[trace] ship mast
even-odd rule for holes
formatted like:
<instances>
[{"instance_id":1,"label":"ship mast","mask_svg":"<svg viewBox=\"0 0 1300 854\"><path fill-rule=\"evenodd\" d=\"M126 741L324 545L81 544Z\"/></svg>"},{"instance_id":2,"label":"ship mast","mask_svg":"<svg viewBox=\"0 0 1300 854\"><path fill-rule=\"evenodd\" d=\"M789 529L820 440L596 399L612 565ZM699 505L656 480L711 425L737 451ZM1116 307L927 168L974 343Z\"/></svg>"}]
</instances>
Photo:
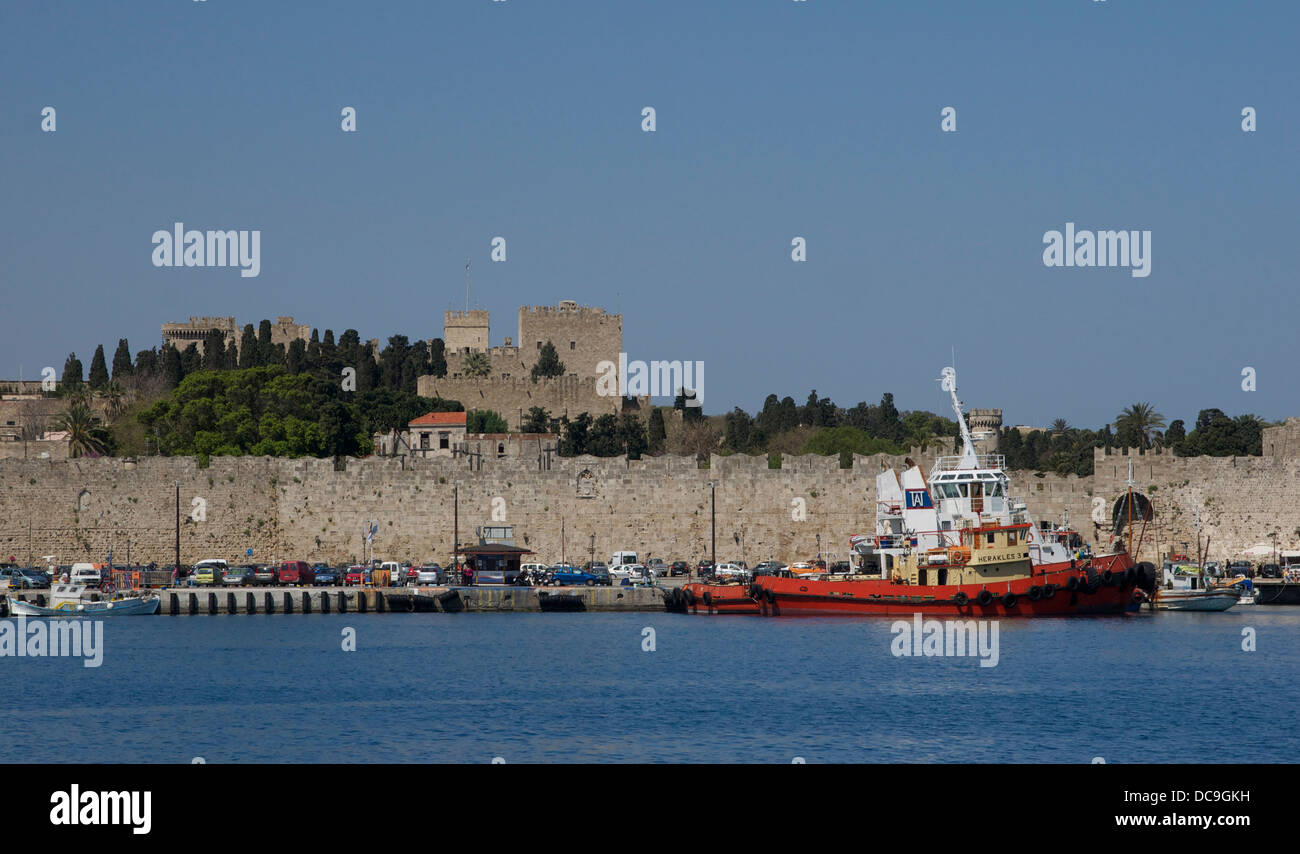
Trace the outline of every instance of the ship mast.
<instances>
[{"instance_id":1,"label":"ship mast","mask_svg":"<svg viewBox=\"0 0 1300 854\"><path fill-rule=\"evenodd\" d=\"M963 443L963 449L958 468L965 469L973 469L978 467L978 460L973 445L972 437L962 411L962 405L957 395L955 367L945 367L941 372L941 387L950 393L952 404L960 430Z\"/></svg>"},{"instance_id":2,"label":"ship mast","mask_svg":"<svg viewBox=\"0 0 1300 854\"><path fill-rule=\"evenodd\" d=\"M1128 460L1127 493L1127 520L1128 552L1131 557L1133 555L1132 548L1132 520L1133 498L1133 489L1134 483L1132 469L1132 460Z\"/></svg>"}]
</instances>

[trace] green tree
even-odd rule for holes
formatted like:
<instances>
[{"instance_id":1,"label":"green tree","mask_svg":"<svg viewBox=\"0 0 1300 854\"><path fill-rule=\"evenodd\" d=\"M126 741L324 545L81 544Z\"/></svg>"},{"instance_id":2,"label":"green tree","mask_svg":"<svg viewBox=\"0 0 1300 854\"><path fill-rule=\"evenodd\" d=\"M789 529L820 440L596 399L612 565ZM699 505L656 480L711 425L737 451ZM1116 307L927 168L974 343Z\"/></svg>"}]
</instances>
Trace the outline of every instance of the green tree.
<instances>
[{"instance_id":1,"label":"green tree","mask_svg":"<svg viewBox=\"0 0 1300 854\"><path fill-rule=\"evenodd\" d=\"M648 453L653 454L662 454L666 445L666 429L662 408L654 407L650 414L648 430Z\"/></svg>"},{"instance_id":2,"label":"green tree","mask_svg":"<svg viewBox=\"0 0 1300 854\"><path fill-rule=\"evenodd\" d=\"M466 433L509 433L508 423L501 415L491 410L468 410L466 418Z\"/></svg>"},{"instance_id":3,"label":"green tree","mask_svg":"<svg viewBox=\"0 0 1300 854\"><path fill-rule=\"evenodd\" d=\"M91 364L88 379L89 386L94 390L99 390L105 387L110 380L103 345L101 344L96 347Z\"/></svg>"},{"instance_id":4,"label":"green tree","mask_svg":"<svg viewBox=\"0 0 1300 854\"><path fill-rule=\"evenodd\" d=\"M72 458L79 458L85 456L100 456L108 453L110 449L111 439L89 407L82 403L74 403L54 418L54 430L68 432L69 453Z\"/></svg>"},{"instance_id":5,"label":"green tree","mask_svg":"<svg viewBox=\"0 0 1300 854\"><path fill-rule=\"evenodd\" d=\"M183 361L179 352L174 344L168 344L163 352L161 369L166 388L171 389L177 388L185 375Z\"/></svg>"},{"instance_id":6,"label":"green tree","mask_svg":"<svg viewBox=\"0 0 1300 854\"><path fill-rule=\"evenodd\" d=\"M634 413L624 413L619 420L618 435L623 451L630 460L637 460L647 453L649 446L647 436L646 425Z\"/></svg>"},{"instance_id":7,"label":"green tree","mask_svg":"<svg viewBox=\"0 0 1300 854\"><path fill-rule=\"evenodd\" d=\"M66 392L83 383L83 367L81 362L76 356L75 352L70 354L65 363L60 383L62 390Z\"/></svg>"},{"instance_id":8,"label":"green tree","mask_svg":"<svg viewBox=\"0 0 1300 854\"><path fill-rule=\"evenodd\" d=\"M430 373L434 376L441 378L447 376L447 366L445 350L445 344L442 338L434 339L430 342Z\"/></svg>"},{"instance_id":9,"label":"green tree","mask_svg":"<svg viewBox=\"0 0 1300 854\"><path fill-rule=\"evenodd\" d=\"M246 369L259 366L259 349L257 335L252 324L246 324L243 328L238 353L238 369Z\"/></svg>"},{"instance_id":10,"label":"green tree","mask_svg":"<svg viewBox=\"0 0 1300 854\"><path fill-rule=\"evenodd\" d=\"M467 377L487 377L491 372L491 362L487 354L481 351L473 351L466 356L464 363L464 372Z\"/></svg>"},{"instance_id":11,"label":"green tree","mask_svg":"<svg viewBox=\"0 0 1300 854\"><path fill-rule=\"evenodd\" d=\"M521 427L521 432L528 434L538 434L550 432L550 415L543 407L534 406L529 408Z\"/></svg>"},{"instance_id":12,"label":"green tree","mask_svg":"<svg viewBox=\"0 0 1300 854\"><path fill-rule=\"evenodd\" d=\"M593 420L589 413L583 412L572 421L568 420L567 416L561 419L562 434L558 444L557 450L560 456L567 457L577 456L592 453L588 448L589 434L593 424Z\"/></svg>"},{"instance_id":13,"label":"green tree","mask_svg":"<svg viewBox=\"0 0 1300 854\"><path fill-rule=\"evenodd\" d=\"M531 369L531 377L534 382L543 377L554 377L563 376L565 372L565 365L560 361L555 347L551 341L547 340L541 348L537 361Z\"/></svg>"},{"instance_id":14,"label":"green tree","mask_svg":"<svg viewBox=\"0 0 1300 854\"><path fill-rule=\"evenodd\" d=\"M112 379L119 382L133 374L133 367L129 345L127 339L119 339L112 363Z\"/></svg>"},{"instance_id":15,"label":"green tree","mask_svg":"<svg viewBox=\"0 0 1300 854\"><path fill-rule=\"evenodd\" d=\"M620 431L619 419L615 415L607 413L595 419L588 432L587 453L600 457L609 457L621 454L624 450L624 445Z\"/></svg>"},{"instance_id":16,"label":"green tree","mask_svg":"<svg viewBox=\"0 0 1300 854\"><path fill-rule=\"evenodd\" d=\"M1117 437L1125 447L1151 448L1152 444L1153 432L1165 426L1164 416L1160 414L1148 403L1140 402L1126 408L1117 416L1115 424Z\"/></svg>"}]
</instances>

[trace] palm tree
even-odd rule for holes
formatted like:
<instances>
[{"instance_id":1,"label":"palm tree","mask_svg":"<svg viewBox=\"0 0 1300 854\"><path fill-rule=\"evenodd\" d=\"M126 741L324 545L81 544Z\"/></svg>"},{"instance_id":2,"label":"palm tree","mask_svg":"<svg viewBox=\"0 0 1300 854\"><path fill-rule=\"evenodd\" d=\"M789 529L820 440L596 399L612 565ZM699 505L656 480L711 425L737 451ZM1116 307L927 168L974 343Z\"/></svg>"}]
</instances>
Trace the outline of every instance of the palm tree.
<instances>
[{"instance_id":1,"label":"palm tree","mask_svg":"<svg viewBox=\"0 0 1300 854\"><path fill-rule=\"evenodd\" d=\"M467 377L486 377L491 371L491 362L486 353L479 351L474 351L467 355L464 364L464 371Z\"/></svg>"},{"instance_id":2,"label":"palm tree","mask_svg":"<svg viewBox=\"0 0 1300 854\"><path fill-rule=\"evenodd\" d=\"M99 420L85 404L74 402L63 412L56 416L54 424L56 430L68 432L70 458L77 458L90 454L99 455L104 453L108 445L102 429L99 425Z\"/></svg>"},{"instance_id":3,"label":"palm tree","mask_svg":"<svg viewBox=\"0 0 1300 854\"><path fill-rule=\"evenodd\" d=\"M1071 429L1066 419L1058 418L1052 422L1050 432L1057 435L1064 435Z\"/></svg>"},{"instance_id":4,"label":"palm tree","mask_svg":"<svg viewBox=\"0 0 1300 854\"><path fill-rule=\"evenodd\" d=\"M102 396L106 403L106 411L110 418L116 418L126 409L127 395L120 382L112 381L102 390Z\"/></svg>"},{"instance_id":5,"label":"palm tree","mask_svg":"<svg viewBox=\"0 0 1300 854\"><path fill-rule=\"evenodd\" d=\"M1166 426L1164 416L1154 411L1153 407L1149 403L1140 402L1128 407L1117 417L1115 425L1117 434L1122 437L1126 435L1137 441L1143 449L1151 447L1151 439L1153 431Z\"/></svg>"}]
</instances>

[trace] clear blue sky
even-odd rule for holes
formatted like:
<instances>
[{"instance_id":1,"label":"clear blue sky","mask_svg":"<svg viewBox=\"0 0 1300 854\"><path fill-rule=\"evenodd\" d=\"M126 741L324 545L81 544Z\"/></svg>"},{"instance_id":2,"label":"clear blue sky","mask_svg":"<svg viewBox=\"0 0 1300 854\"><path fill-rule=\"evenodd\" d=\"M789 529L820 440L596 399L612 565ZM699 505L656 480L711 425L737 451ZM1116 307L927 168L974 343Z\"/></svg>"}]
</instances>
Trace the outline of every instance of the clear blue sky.
<instances>
[{"instance_id":1,"label":"clear blue sky","mask_svg":"<svg viewBox=\"0 0 1300 854\"><path fill-rule=\"evenodd\" d=\"M1101 425L1135 400L1190 422L1202 406L1278 418L1297 413L1297 321L1300 13L1295 2L1024 0L1020 2L852 2L841 0L435 0L423 2L45 2L0 5L0 276L3 282L0 375L34 377L75 350L87 368L95 345L128 337L133 351L158 344L160 323L199 315L235 315L241 324L288 313L321 329L356 328L364 337L441 336L443 309L464 307L464 259L473 258L475 304L493 311L492 344L514 335L517 306L573 299L622 313L630 358L704 360L707 412L757 408L770 391L802 402L811 388L847 407L892 390L900 407L947 411L936 379L956 346L962 396L969 406L1003 406L1007 423ZM261 228L261 277L242 279L234 269L154 269L150 235L178 220L195 229ZM1084 229L1151 229L1152 275L1134 279L1126 269L1046 269L1042 235L1071 221ZM340 109L358 109L358 133L340 132ZM507 237L508 262L490 262L490 239ZM958 133L940 132L942 107L957 108ZM58 132L40 132L40 110L57 108ZM808 262L790 261L792 237L808 239ZM1258 110L1258 132L1241 132L1242 107ZM1258 370L1258 392L1240 390L1242 367ZM656 107L658 131L642 133L640 110Z\"/></svg>"}]
</instances>

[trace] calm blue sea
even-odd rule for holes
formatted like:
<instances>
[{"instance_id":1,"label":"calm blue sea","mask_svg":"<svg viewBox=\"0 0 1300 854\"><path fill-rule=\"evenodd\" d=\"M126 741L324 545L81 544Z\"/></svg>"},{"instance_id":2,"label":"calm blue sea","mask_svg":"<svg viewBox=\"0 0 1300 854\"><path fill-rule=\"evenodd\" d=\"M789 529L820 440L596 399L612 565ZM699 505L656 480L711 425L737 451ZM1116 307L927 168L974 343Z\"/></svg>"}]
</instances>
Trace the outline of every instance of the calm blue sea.
<instances>
[{"instance_id":1,"label":"calm blue sea","mask_svg":"<svg viewBox=\"0 0 1300 854\"><path fill-rule=\"evenodd\" d=\"M0 658L1 695L8 736L0 750L2 761L61 762L348 762L684 762L1019 762L1261 762L1300 761L1300 739L1292 720L1300 699L1300 609L1253 607L1217 614L1144 614L1125 617L1002 621L999 665L982 669L975 658L895 658L889 619L774 619L656 614L427 614L156 617L104 621L105 662L95 670L77 659ZM1257 652L1242 651L1242 627L1255 628ZM343 628L355 628L357 651L342 651ZM655 629L655 652L643 652L644 627ZM1204 736L1211 734L1223 753L1206 752Z\"/></svg>"}]
</instances>

